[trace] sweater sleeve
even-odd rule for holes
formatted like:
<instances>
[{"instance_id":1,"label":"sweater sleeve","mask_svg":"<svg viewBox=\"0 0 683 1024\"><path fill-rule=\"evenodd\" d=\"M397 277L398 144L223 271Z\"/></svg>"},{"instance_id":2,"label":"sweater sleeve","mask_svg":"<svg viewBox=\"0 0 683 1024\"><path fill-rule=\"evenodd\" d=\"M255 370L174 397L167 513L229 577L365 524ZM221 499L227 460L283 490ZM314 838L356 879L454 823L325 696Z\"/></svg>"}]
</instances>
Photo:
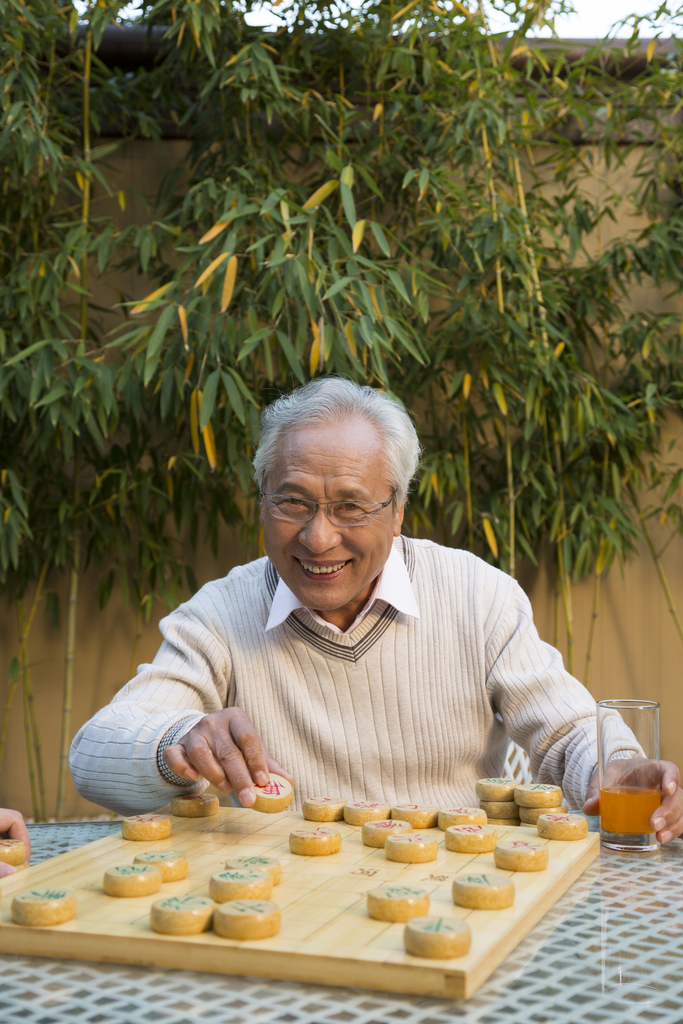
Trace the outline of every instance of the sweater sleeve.
<instances>
[{"instance_id":1,"label":"sweater sleeve","mask_svg":"<svg viewBox=\"0 0 683 1024\"><path fill-rule=\"evenodd\" d=\"M218 584L209 584L191 600L163 619L160 624L163 641L153 663L141 665L136 676L121 689L112 700L78 731L71 748L70 767L78 792L87 799L122 814L151 811L166 805L175 793L202 790L206 782L184 785L170 772L162 774L157 763L157 753L168 735L179 738L204 716L225 707L231 671L230 654L216 605L211 599L211 588Z\"/></svg>"},{"instance_id":2,"label":"sweater sleeve","mask_svg":"<svg viewBox=\"0 0 683 1024\"><path fill-rule=\"evenodd\" d=\"M596 704L586 688L565 670L561 654L554 648L541 640L534 624L529 600L513 579L496 572L485 625L487 688L492 708L502 719L508 736L528 752L535 781L560 785L571 807L582 808L591 775L597 764Z\"/></svg>"}]
</instances>

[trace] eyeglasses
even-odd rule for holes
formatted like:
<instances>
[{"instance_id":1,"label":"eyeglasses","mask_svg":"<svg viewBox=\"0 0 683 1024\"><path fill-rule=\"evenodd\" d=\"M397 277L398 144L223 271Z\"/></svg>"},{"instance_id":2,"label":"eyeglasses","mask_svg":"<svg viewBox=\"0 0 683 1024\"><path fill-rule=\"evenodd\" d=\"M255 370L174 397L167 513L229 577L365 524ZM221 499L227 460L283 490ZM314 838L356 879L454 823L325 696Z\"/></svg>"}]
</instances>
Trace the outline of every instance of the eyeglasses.
<instances>
[{"instance_id":1,"label":"eyeglasses","mask_svg":"<svg viewBox=\"0 0 683 1024\"><path fill-rule=\"evenodd\" d=\"M375 515L390 505L394 496L384 503L348 501L317 502L290 495L262 492L262 496L269 499L270 512L276 518L291 522L303 524L312 520L320 508L324 508L327 516L333 525L346 528L366 525L370 523Z\"/></svg>"}]
</instances>

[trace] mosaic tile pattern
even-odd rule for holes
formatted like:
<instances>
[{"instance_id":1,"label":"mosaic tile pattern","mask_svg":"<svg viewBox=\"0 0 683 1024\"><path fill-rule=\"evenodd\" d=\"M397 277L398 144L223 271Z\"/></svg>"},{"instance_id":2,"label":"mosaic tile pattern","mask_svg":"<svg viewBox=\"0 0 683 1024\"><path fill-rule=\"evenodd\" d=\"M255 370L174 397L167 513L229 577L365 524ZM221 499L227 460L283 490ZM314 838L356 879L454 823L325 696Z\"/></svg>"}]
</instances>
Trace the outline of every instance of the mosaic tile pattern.
<instances>
[{"instance_id":1,"label":"mosaic tile pattern","mask_svg":"<svg viewBox=\"0 0 683 1024\"><path fill-rule=\"evenodd\" d=\"M14 956L0 956L0 1021L4 1024L156 1024L380 1024L683 1024L683 843L676 841L657 854L640 857L604 852L469 1002L458 1002L291 983ZM35 862L95 840L120 826L115 822L31 826Z\"/></svg>"}]
</instances>

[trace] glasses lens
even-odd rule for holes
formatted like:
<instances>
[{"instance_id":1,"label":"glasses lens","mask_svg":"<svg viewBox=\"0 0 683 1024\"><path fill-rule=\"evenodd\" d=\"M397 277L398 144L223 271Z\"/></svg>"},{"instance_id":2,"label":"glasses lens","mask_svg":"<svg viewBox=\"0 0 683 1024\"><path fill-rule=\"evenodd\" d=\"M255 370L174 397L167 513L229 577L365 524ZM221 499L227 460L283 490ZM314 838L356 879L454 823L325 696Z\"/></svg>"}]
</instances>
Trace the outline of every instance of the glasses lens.
<instances>
[{"instance_id":1,"label":"glasses lens","mask_svg":"<svg viewBox=\"0 0 683 1024\"><path fill-rule=\"evenodd\" d=\"M270 499L272 513L275 517L295 522L305 522L312 517L314 508L314 503L305 500L290 496L273 496Z\"/></svg>"},{"instance_id":2,"label":"glasses lens","mask_svg":"<svg viewBox=\"0 0 683 1024\"><path fill-rule=\"evenodd\" d=\"M372 514L378 507L375 503L337 502L329 506L329 515L332 522L341 525L360 525L370 520Z\"/></svg>"}]
</instances>

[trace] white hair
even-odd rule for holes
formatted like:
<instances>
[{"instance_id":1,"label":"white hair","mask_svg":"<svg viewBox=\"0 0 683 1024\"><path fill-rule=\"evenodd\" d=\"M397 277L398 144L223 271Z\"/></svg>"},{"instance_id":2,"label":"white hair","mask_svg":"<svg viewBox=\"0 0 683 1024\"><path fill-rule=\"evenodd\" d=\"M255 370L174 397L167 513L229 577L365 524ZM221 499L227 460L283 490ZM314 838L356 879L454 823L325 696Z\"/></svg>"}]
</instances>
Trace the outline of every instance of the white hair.
<instances>
[{"instance_id":1,"label":"white hair","mask_svg":"<svg viewBox=\"0 0 683 1024\"><path fill-rule=\"evenodd\" d=\"M421 448L415 427L407 412L398 402L381 391L340 377L330 376L318 378L277 399L265 408L261 417L261 436L253 461L255 479L261 491L265 489L268 475L278 462L278 448L283 434L290 429L304 425L338 422L357 417L365 419L375 427L383 440L389 473L389 481L397 501L404 499L417 469L421 453Z\"/></svg>"}]
</instances>

